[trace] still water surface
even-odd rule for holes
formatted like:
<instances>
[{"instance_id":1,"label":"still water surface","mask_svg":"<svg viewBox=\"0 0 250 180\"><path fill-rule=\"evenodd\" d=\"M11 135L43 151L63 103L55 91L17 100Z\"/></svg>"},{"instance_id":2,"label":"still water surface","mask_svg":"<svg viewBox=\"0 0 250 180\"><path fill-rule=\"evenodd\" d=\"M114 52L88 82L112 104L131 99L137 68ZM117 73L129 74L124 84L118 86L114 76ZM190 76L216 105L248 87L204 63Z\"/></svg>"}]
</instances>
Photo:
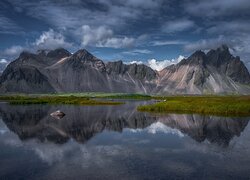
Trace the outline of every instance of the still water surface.
<instances>
[{"instance_id":1,"label":"still water surface","mask_svg":"<svg viewBox=\"0 0 250 180\"><path fill-rule=\"evenodd\" d=\"M128 101L125 105L117 106L83 106L65 105L61 106L41 105L20 105L16 106L5 103L0 103L0 179L87 179L250 179L250 131L249 118L231 118L195 115L180 115L172 114L161 116L138 112L136 110L136 105L147 103L142 101ZM55 119L48 114L59 109L67 114L61 119Z\"/></svg>"}]
</instances>

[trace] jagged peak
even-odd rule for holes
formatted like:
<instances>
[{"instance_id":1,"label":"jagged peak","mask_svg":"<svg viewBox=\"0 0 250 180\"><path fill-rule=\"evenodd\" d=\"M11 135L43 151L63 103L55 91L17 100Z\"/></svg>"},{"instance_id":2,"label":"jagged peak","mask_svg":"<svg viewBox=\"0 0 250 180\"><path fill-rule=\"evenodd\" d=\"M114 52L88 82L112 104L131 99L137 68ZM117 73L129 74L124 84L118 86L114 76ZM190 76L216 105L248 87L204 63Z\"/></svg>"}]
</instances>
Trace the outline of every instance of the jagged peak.
<instances>
[{"instance_id":1,"label":"jagged peak","mask_svg":"<svg viewBox=\"0 0 250 180\"><path fill-rule=\"evenodd\" d=\"M198 57L196 56L200 57L204 57L206 55L202 50L198 50L194 52L190 57Z\"/></svg>"},{"instance_id":2,"label":"jagged peak","mask_svg":"<svg viewBox=\"0 0 250 180\"><path fill-rule=\"evenodd\" d=\"M46 56L50 50L48 49L38 49L36 52L37 55Z\"/></svg>"},{"instance_id":3,"label":"jagged peak","mask_svg":"<svg viewBox=\"0 0 250 180\"><path fill-rule=\"evenodd\" d=\"M209 60L209 62L207 62L215 66L219 66L224 63L227 62L229 62L234 59L233 55L230 53L229 48L227 45L223 44L221 46L216 49L213 49L211 50L206 54Z\"/></svg>"},{"instance_id":4,"label":"jagged peak","mask_svg":"<svg viewBox=\"0 0 250 180\"><path fill-rule=\"evenodd\" d=\"M226 44L222 44L221 46L217 48L217 50L222 51L228 51L229 53L229 48Z\"/></svg>"},{"instance_id":5,"label":"jagged peak","mask_svg":"<svg viewBox=\"0 0 250 180\"><path fill-rule=\"evenodd\" d=\"M74 55L78 56L81 55L79 56L92 55L93 56L90 52L85 49L80 49L73 54Z\"/></svg>"},{"instance_id":6,"label":"jagged peak","mask_svg":"<svg viewBox=\"0 0 250 180\"><path fill-rule=\"evenodd\" d=\"M85 49L81 49L79 50L72 55L73 60L74 59L77 59L87 61L85 60L89 61L98 60L98 58L97 58Z\"/></svg>"},{"instance_id":7,"label":"jagged peak","mask_svg":"<svg viewBox=\"0 0 250 180\"><path fill-rule=\"evenodd\" d=\"M181 60L178 64L175 65L179 66L189 64L203 64L205 59L206 59L206 55L203 51L199 50L198 50L195 52L190 56L186 59L185 58Z\"/></svg>"},{"instance_id":8,"label":"jagged peak","mask_svg":"<svg viewBox=\"0 0 250 180\"><path fill-rule=\"evenodd\" d=\"M228 54L232 55L231 54L229 50L229 48L226 44L222 44L222 45L216 48L217 49L212 49L209 51L208 51L207 55L210 55L212 53L217 53L222 54L220 53Z\"/></svg>"},{"instance_id":9,"label":"jagged peak","mask_svg":"<svg viewBox=\"0 0 250 180\"><path fill-rule=\"evenodd\" d=\"M36 55L28 51L25 50L21 52L19 56L19 58L23 59L24 58L31 57L29 56L33 56Z\"/></svg>"},{"instance_id":10,"label":"jagged peak","mask_svg":"<svg viewBox=\"0 0 250 180\"><path fill-rule=\"evenodd\" d=\"M191 55L187 60L182 60L180 64L191 64L189 63L196 64L203 64L203 65L207 63L206 61L210 60L209 61L208 63L213 64L217 66L217 65L231 60L232 56L230 53L229 48L226 44L223 44L216 49L212 49L207 53L204 52L200 50L198 50Z\"/></svg>"},{"instance_id":11,"label":"jagged peak","mask_svg":"<svg viewBox=\"0 0 250 180\"><path fill-rule=\"evenodd\" d=\"M46 56L52 58L58 58L69 57L71 54L69 51L63 48L59 48L52 50L48 51Z\"/></svg>"},{"instance_id":12,"label":"jagged peak","mask_svg":"<svg viewBox=\"0 0 250 180\"><path fill-rule=\"evenodd\" d=\"M37 56L35 55L41 56L53 58L58 58L67 57L71 55L71 53L65 49L63 48L58 48L53 50L47 49L39 49L34 53L27 51L22 51L24 52L20 53L20 57L25 57L33 55L31 56Z\"/></svg>"},{"instance_id":13,"label":"jagged peak","mask_svg":"<svg viewBox=\"0 0 250 180\"><path fill-rule=\"evenodd\" d=\"M118 61L108 62L111 63L124 64L122 60L116 60Z\"/></svg>"},{"instance_id":14,"label":"jagged peak","mask_svg":"<svg viewBox=\"0 0 250 180\"><path fill-rule=\"evenodd\" d=\"M112 64L120 66L133 67L138 67L151 68L143 63L138 63L140 64L136 63L126 63L125 61L125 64L122 60L119 60L115 61L111 61L106 63L110 65L111 64Z\"/></svg>"}]
</instances>

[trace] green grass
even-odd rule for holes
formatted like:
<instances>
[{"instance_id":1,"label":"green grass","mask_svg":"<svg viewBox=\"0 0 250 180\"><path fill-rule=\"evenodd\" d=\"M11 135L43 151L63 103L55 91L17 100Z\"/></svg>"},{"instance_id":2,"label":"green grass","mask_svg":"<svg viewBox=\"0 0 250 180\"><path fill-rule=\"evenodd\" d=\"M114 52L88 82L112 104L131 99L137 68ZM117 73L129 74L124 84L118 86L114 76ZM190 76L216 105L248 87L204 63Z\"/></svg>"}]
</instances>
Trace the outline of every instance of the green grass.
<instances>
[{"instance_id":1,"label":"green grass","mask_svg":"<svg viewBox=\"0 0 250 180\"><path fill-rule=\"evenodd\" d=\"M162 101L160 102L149 105L139 106L137 109L140 111L152 112L157 113L170 113L191 114L195 113L200 114L214 115L225 116L250 116L250 96L177 96L175 97L156 97L154 98Z\"/></svg>"},{"instance_id":2,"label":"green grass","mask_svg":"<svg viewBox=\"0 0 250 180\"><path fill-rule=\"evenodd\" d=\"M10 96L0 96L0 101L6 101L10 103L11 104L69 104L88 105L118 105L123 104L122 102L106 101L96 100L89 98L85 97L69 96L45 96L25 95L15 95Z\"/></svg>"},{"instance_id":3,"label":"green grass","mask_svg":"<svg viewBox=\"0 0 250 180\"><path fill-rule=\"evenodd\" d=\"M36 94L4 95L0 95L0 101L6 101L12 104L67 104L90 105L113 105L124 104L121 102L110 101L109 99L125 99L144 100L155 99L161 101L157 103L149 105L141 106L137 108L140 111L144 111L158 113L171 113L190 114L194 113L201 114L215 115L228 116L250 116L250 96L170 96L166 97L160 96L152 96L141 94L110 93L93 92L85 93L68 93L46 94Z\"/></svg>"},{"instance_id":4,"label":"green grass","mask_svg":"<svg viewBox=\"0 0 250 180\"><path fill-rule=\"evenodd\" d=\"M148 100L152 99L152 97L148 95L140 94L117 94L113 95L108 95L102 98L120 99L126 99L141 100Z\"/></svg>"},{"instance_id":5,"label":"green grass","mask_svg":"<svg viewBox=\"0 0 250 180\"><path fill-rule=\"evenodd\" d=\"M7 95L8 96L23 96L36 97L45 96L49 97L51 96L56 97L54 96L62 97L66 97L73 96L77 97L94 98L98 98L115 99L131 99L144 100L148 100L152 98L150 95L140 94L122 93L112 93L94 92L84 92L82 93L58 93L40 94L11 94ZM6 96L6 95L0 95L0 97L2 96Z\"/></svg>"},{"instance_id":6,"label":"green grass","mask_svg":"<svg viewBox=\"0 0 250 180\"><path fill-rule=\"evenodd\" d=\"M85 92L83 93L62 93L40 94L10 94L0 95L0 101L6 101L10 103L11 104L69 104L90 105L112 105L125 104L122 102L116 102L112 100L115 99L126 99L143 100L147 100L151 99L151 96L142 94L135 94L117 93L113 93L91 92Z\"/></svg>"}]
</instances>

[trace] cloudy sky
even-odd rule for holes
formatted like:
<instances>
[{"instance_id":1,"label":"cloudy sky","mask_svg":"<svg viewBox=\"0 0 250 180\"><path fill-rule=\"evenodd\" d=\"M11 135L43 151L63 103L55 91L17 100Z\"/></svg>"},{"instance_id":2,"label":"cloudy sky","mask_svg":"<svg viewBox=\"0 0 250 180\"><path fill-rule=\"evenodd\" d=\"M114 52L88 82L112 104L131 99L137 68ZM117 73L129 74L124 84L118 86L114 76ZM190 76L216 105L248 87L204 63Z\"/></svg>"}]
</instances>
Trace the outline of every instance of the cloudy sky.
<instances>
[{"instance_id":1,"label":"cloudy sky","mask_svg":"<svg viewBox=\"0 0 250 180\"><path fill-rule=\"evenodd\" d=\"M40 0L1 0L0 5L0 64L6 64L17 57L20 52L24 50L35 51L38 49L53 49L59 47L63 47L73 52L81 48L85 48L98 57L104 60L116 60L121 59L125 61L138 61L151 63L154 66L163 65L178 62L180 58L188 56L194 51L199 49L206 50L211 48L215 48L222 44L228 44L231 50L234 55L239 55L250 69L250 0L244 0L164 0L81 0Z\"/></svg>"}]
</instances>

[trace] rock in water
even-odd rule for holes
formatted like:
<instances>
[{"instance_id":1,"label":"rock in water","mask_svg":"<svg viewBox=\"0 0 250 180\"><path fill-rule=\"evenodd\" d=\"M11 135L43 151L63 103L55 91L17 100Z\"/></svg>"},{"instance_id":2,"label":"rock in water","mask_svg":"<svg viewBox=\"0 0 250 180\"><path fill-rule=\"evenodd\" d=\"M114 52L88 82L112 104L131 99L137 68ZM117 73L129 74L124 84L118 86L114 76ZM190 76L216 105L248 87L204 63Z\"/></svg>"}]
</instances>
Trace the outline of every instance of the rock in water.
<instances>
[{"instance_id":1,"label":"rock in water","mask_svg":"<svg viewBox=\"0 0 250 180\"><path fill-rule=\"evenodd\" d=\"M65 113L59 110L56 111L50 114L51 116L57 119L62 119L65 115Z\"/></svg>"}]
</instances>

